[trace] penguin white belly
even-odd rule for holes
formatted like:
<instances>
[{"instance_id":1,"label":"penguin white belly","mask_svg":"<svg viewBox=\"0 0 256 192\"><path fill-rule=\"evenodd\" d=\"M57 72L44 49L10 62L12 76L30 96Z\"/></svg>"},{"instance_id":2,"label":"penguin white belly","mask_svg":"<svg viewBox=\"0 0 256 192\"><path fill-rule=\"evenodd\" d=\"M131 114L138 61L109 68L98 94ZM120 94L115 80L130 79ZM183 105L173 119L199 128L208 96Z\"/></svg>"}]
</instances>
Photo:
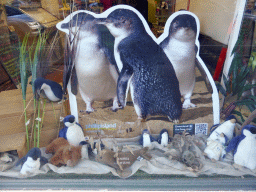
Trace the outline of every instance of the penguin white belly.
<instances>
[{"instance_id":1,"label":"penguin white belly","mask_svg":"<svg viewBox=\"0 0 256 192\"><path fill-rule=\"evenodd\" d=\"M55 102L61 100L55 96L52 91L49 85L48 85L44 83L42 86L42 90L43 89L45 94L49 100L54 101Z\"/></svg>"},{"instance_id":2,"label":"penguin white belly","mask_svg":"<svg viewBox=\"0 0 256 192\"><path fill-rule=\"evenodd\" d=\"M151 142L150 137L149 135L143 135L143 147L150 147L151 146Z\"/></svg>"},{"instance_id":3,"label":"penguin white belly","mask_svg":"<svg viewBox=\"0 0 256 192\"><path fill-rule=\"evenodd\" d=\"M30 157L28 157L26 161L23 165L21 169L20 173L24 175L28 173L35 173L38 169L39 171L40 165L40 158L39 158L36 160L34 160Z\"/></svg>"},{"instance_id":4,"label":"penguin white belly","mask_svg":"<svg viewBox=\"0 0 256 192\"><path fill-rule=\"evenodd\" d=\"M79 86L80 91L91 101L103 101L111 99L116 97L116 89L118 74L115 70L115 67L110 64L105 55L104 52L99 49L97 44L93 43L89 43L83 40L80 43L79 52L77 53L76 68Z\"/></svg>"},{"instance_id":5,"label":"penguin white belly","mask_svg":"<svg viewBox=\"0 0 256 192\"><path fill-rule=\"evenodd\" d=\"M166 134L162 134L161 143L162 146L166 147L168 144L168 135Z\"/></svg>"},{"instance_id":6,"label":"penguin white belly","mask_svg":"<svg viewBox=\"0 0 256 192\"><path fill-rule=\"evenodd\" d=\"M80 126L76 124L73 125L69 127L68 128L66 134L67 139L69 143L70 144L75 146L79 146L79 144L80 142L85 140L84 134Z\"/></svg>"},{"instance_id":7,"label":"penguin white belly","mask_svg":"<svg viewBox=\"0 0 256 192\"><path fill-rule=\"evenodd\" d=\"M253 136L246 136L239 144L237 148L237 151L234 156L234 161L236 164L244 166L252 170L256 168L256 140L255 135Z\"/></svg>"},{"instance_id":8,"label":"penguin white belly","mask_svg":"<svg viewBox=\"0 0 256 192\"><path fill-rule=\"evenodd\" d=\"M182 96L192 92L194 88L195 80L195 55L196 57L195 48L195 43L191 43L191 42L187 43L178 41L174 39L171 39L168 46L164 49L165 52L172 64L179 82L180 90Z\"/></svg>"}]
</instances>

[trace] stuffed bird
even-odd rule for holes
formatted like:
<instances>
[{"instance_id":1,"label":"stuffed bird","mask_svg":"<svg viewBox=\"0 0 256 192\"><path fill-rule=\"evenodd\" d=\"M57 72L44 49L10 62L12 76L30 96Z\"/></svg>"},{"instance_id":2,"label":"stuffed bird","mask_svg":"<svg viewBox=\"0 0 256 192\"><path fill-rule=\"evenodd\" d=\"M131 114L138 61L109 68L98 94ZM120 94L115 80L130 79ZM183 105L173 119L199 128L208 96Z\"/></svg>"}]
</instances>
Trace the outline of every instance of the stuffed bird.
<instances>
[{"instance_id":1,"label":"stuffed bird","mask_svg":"<svg viewBox=\"0 0 256 192\"><path fill-rule=\"evenodd\" d=\"M226 152L229 152L233 150L234 154L234 163L248 168L252 170L256 168L256 127L252 125L246 125L242 130L241 135L238 136L232 139L229 144L227 148L226 147Z\"/></svg>"},{"instance_id":2,"label":"stuffed bird","mask_svg":"<svg viewBox=\"0 0 256 192\"><path fill-rule=\"evenodd\" d=\"M16 166L19 166L17 165L21 164L21 168L20 173L23 175L27 175L29 173L34 173L41 168L39 167L42 166L47 163L48 163L48 161L45 157L41 156L41 152L39 148L32 148L32 149L28 151L28 153L17 162Z\"/></svg>"},{"instance_id":3,"label":"stuffed bird","mask_svg":"<svg viewBox=\"0 0 256 192\"><path fill-rule=\"evenodd\" d=\"M34 86L35 94L36 99L39 99L40 96L43 91L45 97L51 101L56 102L61 101L62 99L63 92L62 90L62 86L56 82L46 79L39 77L41 78L37 78L34 82Z\"/></svg>"},{"instance_id":4,"label":"stuffed bird","mask_svg":"<svg viewBox=\"0 0 256 192\"><path fill-rule=\"evenodd\" d=\"M85 138L83 130L80 124L79 124L75 121L75 117L73 115L69 115L65 117L63 121L64 123L64 128L59 131L59 137L63 137L64 138L72 145L79 146L79 145L81 141L85 141Z\"/></svg>"},{"instance_id":5,"label":"stuffed bird","mask_svg":"<svg viewBox=\"0 0 256 192\"><path fill-rule=\"evenodd\" d=\"M171 138L169 136L168 130L166 129L162 129L157 140L158 143L165 147L167 146L170 141L171 143Z\"/></svg>"},{"instance_id":6,"label":"stuffed bird","mask_svg":"<svg viewBox=\"0 0 256 192\"><path fill-rule=\"evenodd\" d=\"M148 129L144 129L141 135L139 142L143 147L147 147L151 146L151 142L157 141L156 140L150 133Z\"/></svg>"}]
</instances>

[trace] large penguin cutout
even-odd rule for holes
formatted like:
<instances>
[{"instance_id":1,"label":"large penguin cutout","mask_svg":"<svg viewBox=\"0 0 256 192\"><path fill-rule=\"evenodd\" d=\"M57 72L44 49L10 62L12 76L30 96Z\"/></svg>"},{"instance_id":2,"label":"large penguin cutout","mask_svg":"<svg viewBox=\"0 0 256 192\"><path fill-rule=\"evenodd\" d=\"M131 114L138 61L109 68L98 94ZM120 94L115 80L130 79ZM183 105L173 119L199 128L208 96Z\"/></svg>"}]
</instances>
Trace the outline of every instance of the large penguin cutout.
<instances>
[{"instance_id":1,"label":"large penguin cutout","mask_svg":"<svg viewBox=\"0 0 256 192\"><path fill-rule=\"evenodd\" d=\"M146 120L147 117L157 115L163 115L168 117L170 121L177 123L181 117L182 111L181 97L179 87L179 83L171 63L162 49L148 33L145 28L146 25L149 28L143 16L136 10L128 6L114 6L105 12L109 13L105 19L99 19L99 22L107 27L112 35L115 37L114 54L119 70L121 70L118 80L117 93L119 102L123 108L126 104L126 96L130 85L132 98L135 109L139 119Z\"/></svg>"},{"instance_id":2,"label":"large penguin cutout","mask_svg":"<svg viewBox=\"0 0 256 192\"><path fill-rule=\"evenodd\" d=\"M200 23L198 17L194 13L187 11L179 11L172 14L168 19L165 25L164 32L156 41L163 49L173 65L176 74L179 81L180 88L181 94L184 98L183 107L184 108L196 107L191 101L191 95L192 95L195 83L195 65L204 77L205 75L206 81L210 84L212 88L213 114L213 118L214 124L219 124L220 120L219 113L219 97L218 93L217 88L211 74L199 55L199 49L200 47L198 38L200 30Z\"/></svg>"},{"instance_id":3,"label":"large penguin cutout","mask_svg":"<svg viewBox=\"0 0 256 192\"><path fill-rule=\"evenodd\" d=\"M67 85L69 91L71 114L75 116L78 123L78 115L76 98L71 89L74 90L72 86L77 86L76 83L72 84L77 78L79 90L82 98L86 104L86 112L90 113L94 111L91 105L92 105L93 101L104 101L113 99L113 105L112 110L115 111L119 108L117 100L116 87L117 86L118 72L112 50L102 42L104 34L109 33L107 29L95 23L95 14L88 11L76 11L71 14L62 21L57 24L56 26L59 30L64 32L68 35L71 46L75 44L72 48L77 50L71 50L74 59L73 63L68 64L72 66L64 66L68 69L64 73L64 84ZM71 81L73 77L74 81Z\"/></svg>"}]
</instances>

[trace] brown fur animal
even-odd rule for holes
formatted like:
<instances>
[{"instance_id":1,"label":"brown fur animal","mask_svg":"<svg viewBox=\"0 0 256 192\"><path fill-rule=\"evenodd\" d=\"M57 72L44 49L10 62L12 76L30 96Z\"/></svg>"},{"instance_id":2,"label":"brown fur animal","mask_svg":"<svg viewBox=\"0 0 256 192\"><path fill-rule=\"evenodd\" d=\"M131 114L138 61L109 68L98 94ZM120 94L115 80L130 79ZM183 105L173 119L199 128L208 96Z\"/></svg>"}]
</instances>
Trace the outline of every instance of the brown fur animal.
<instances>
[{"instance_id":1,"label":"brown fur animal","mask_svg":"<svg viewBox=\"0 0 256 192\"><path fill-rule=\"evenodd\" d=\"M45 153L47 154L52 153L50 154L55 154L59 148L63 147L64 146L69 145L68 141L65 139L61 137L58 138L53 140L46 148Z\"/></svg>"},{"instance_id":2,"label":"brown fur animal","mask_svg":"<svg viewBox=\"0 0 256 192\"><path fill-rule=\"evenodd\" d=\"M66 166L72 167L76 165L80 160L82 158L81 153L81 148L80 146L78 147L70 145L66 145L59 148L54 155L50 160L50 163L56 166L68 165Z\"/></svg>"}]
</instances>

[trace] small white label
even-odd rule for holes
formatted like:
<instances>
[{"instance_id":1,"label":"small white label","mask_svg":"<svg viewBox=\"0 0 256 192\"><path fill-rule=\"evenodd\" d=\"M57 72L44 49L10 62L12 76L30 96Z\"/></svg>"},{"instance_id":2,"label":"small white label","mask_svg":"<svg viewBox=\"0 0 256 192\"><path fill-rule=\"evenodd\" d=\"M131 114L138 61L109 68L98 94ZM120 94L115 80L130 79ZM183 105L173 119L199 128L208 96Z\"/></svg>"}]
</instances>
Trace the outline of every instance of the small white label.
<instances>
[{"instance_id":1,"label":"small white label","mask_svg":"<svg viewBox=\"0 0 256 192\"><path fill-rule=\"evenodd\" d=\"M200 134L202 134L207 135L208 131L208 123L196 123L195 126L195 135Z\"/></svg>"}]
</instances>

